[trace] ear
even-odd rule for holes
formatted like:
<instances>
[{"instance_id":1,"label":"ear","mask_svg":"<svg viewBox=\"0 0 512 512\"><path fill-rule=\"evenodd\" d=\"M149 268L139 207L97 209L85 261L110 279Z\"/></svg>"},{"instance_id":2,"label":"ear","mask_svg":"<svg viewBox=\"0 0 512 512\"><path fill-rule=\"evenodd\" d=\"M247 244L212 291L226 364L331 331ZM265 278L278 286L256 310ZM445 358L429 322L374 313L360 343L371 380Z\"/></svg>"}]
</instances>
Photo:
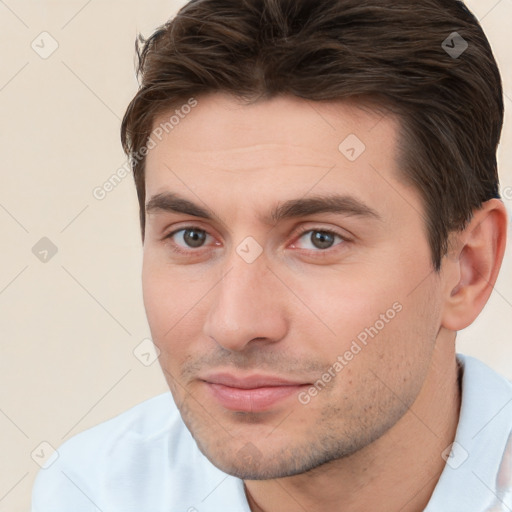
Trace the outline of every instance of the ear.
<instances>
[{"instance_id":1,"label":"ear","mask_svg":"<svg viewBox=\"0 0 512 512\"><path fill-rule=\"evenodd\" d=\"M452 248L444 259L445 293L445 300L442 318L442 326L453 331L458 331L470 325L480 313L488 300L496 281L505 251L507 228L507 216L506 209L502 201L498 199L492 199L482 204L481 208L475 211L472 219L468 226L463 231L453 234Z\"/></svg>"}]
</instances>

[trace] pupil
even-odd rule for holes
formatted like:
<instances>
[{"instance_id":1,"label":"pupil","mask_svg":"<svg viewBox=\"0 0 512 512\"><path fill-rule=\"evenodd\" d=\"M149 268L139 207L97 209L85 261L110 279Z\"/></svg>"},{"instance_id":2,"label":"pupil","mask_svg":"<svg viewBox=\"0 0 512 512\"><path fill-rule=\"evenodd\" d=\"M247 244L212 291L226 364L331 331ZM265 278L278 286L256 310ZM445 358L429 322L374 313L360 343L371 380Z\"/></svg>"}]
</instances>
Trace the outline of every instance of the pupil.
<instances>
[{"instance_id":1,"label":"pupil","mask_svg":"<svg viewBox=\"0 0 512 512\"><path fill-rule=\"evenodd\" d=\"M189 246L194 247L200 247L204 241L205 239L205 232L196 230L186 230L184 234L184 237L185 241Z\"/></svg>"},{"instance_id":2,"label":"pupil","mask_svg":"<svg viewBox=\"0 0 512 512\"><path fill-rule=\"evenodd\" d=\"M334 241L333 235L323 232L318 231L311 234L311 240L314 246L321 249L325 249L331 247Z\"/></svg>"}]
</instances>

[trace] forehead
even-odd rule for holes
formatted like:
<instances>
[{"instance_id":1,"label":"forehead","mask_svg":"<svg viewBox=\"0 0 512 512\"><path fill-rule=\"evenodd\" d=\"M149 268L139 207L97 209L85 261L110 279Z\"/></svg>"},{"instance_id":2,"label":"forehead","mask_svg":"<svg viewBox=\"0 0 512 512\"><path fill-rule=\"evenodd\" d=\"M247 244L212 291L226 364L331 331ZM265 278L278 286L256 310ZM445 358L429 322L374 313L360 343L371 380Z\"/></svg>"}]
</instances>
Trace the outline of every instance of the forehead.
<instances>
[{"instance_id":1,"label":"forehead","mask_svg":"<svg viewBox=\"0 0 512 512\"><path fill-rule=\"evenodd\" d=\"M197 97L197 106L180 111L180 106L166 112L155 120L151 137L152 145L146 160L146 198L171 190L191 199L196 196L211 203L222 199L237 203L238 210L308 194L347 193L367 203L386 203L397 199L397 190L406 187L398 195L416 193L400 181L397 160L397 137L399 125L398 119L384 110L378 111L367 104L346 101L328 102L314 102L288 96L284 96L247 104L223 93Z\"/></svg>"},{"instance_id":2,"label":"forehead","mask_svg":"<svg viewBox=\"0 0 512 512\"><path fill-rule=\"evenodd\" d=\"M387 135L392 136L397 120L391 113L375 103L350 101L346 100L315 102L287 95L250 103L237 99L230 95L221 93L202 95L196 100L197 104L192 108L187 107L187 102L163 113L153 121L153 134L160 129L162 135L156 139L166 138L172 133L174 141L183 149L193 149L197 151L240 149L260 143L283 143L294 144L310 141L309 147L319 146L322 139L327 144L335 143L346 130L355 132L362 138L377 137L382 130L372 133L377 124L388 131ZM201 147L195 145L200 139Z\"/></svg>"}]
</instances>

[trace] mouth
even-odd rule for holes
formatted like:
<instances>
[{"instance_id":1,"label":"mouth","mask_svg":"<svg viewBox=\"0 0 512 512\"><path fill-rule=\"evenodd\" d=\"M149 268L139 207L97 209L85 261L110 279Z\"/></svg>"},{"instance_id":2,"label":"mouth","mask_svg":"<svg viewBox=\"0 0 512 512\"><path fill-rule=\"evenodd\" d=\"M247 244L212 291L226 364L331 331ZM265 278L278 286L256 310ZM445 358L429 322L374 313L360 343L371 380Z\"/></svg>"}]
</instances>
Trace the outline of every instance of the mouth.
<instances>
[{"instance_id":1,"label":"mouth","mask_svg":"<svg viewBox=\"0 0 512 512\"><path fill-rule=\"evenodd\" d=\"M254 375L240 376L226 373L210 374L200 379L205 385L209 393L217 403L226 409L238 412L266 412L287 399L297 395L302 389L312 384L308 383L290 380L275 376Z\"/></svg>"}]
</instances>

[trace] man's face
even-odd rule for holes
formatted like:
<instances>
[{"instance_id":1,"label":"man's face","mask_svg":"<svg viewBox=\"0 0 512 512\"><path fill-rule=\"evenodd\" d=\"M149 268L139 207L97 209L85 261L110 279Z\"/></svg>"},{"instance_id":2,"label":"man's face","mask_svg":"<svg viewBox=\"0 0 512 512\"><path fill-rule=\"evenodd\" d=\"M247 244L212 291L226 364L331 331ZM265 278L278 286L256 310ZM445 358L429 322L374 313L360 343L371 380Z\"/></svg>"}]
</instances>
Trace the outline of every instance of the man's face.
<instances>
[{"instance_id":1,"label":"man's face","mask_svg":"<svg viewBox=\"0 0 512 512\"><path fill-rule=\"evenodd\" d=\"M441 277L433 271L419 193L399 180L396 159L397 121L343 102L318 104L287 96L246 106L228 96L216 94L198 98L198 105L148 153L146 165L146 197L151 206L147 216L144 248L143 281L144 302L153 339L161 352L160 363L182 417L204 454L220 469L245 479L274 478L300 473L365 448L396 424L415 400L425 380L439 327L442 306ZM279 208L289 201L305 201L301 207ZM318 208L328 197L336 208ZM204 212L189 210L189 205L175 199L185 199ZM165 122L175 112L170 112L155 123Z\"/></svg>"}]
</instances>

